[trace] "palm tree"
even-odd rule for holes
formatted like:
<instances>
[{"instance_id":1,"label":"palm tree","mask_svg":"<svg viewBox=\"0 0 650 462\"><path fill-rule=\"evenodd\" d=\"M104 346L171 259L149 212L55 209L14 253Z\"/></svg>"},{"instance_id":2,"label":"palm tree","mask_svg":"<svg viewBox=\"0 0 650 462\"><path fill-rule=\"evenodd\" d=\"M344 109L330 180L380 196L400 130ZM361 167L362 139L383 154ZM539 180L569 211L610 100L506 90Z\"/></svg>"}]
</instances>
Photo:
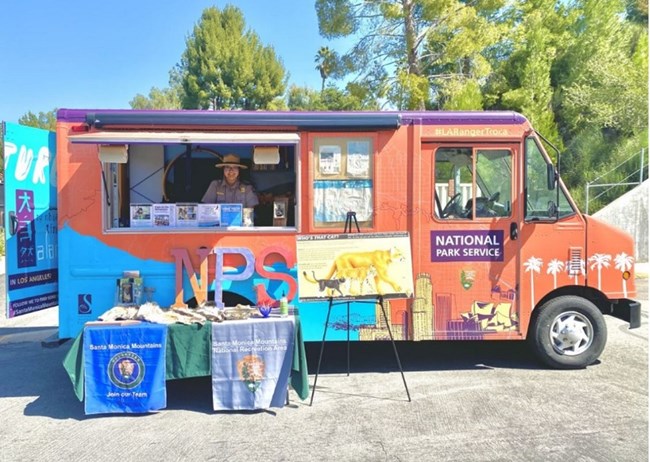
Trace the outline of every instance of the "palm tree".
<instances>
[{"instance_id":1,"label":"palm tree","mask_svg":"<svg viewBox=\"0 0 650 462\"><path fill-rule=\"evenodd\" d=\"M593 271L594 267L596 267L598 271L598 289L601 290L601 270L603 267L607 268L611 259L611 255L597 253L592 256L587 260L592 263L590 267Z\"/></svg>"},{"instance_id":2,"label":"palm tree","mask_svg":"<svg viewBox=\"0 0 650 462\"><path fill-rule=\"evenodd\" d=\"M535 272L540 273L540 269L543 263L541 259L533 256L531 256L524 264L525 268L526 267L525 271L531 273L531 308L535 306L534 287L534 280L533 275Z\"/></svg>"},{"instance_id":3,"label":"palm tree","mask_svg":"<svg viewBox=\"0 0 650 462\"><path fill-rule=\"evenodd\" d=\"M554 288L557 288L557 273L561 272L564 269L565 263L557 259L552 259L549 263L547 269L547 274L551 274L553 275L554 283Z\"/></svg>"},{"instance_id":4,"label":"palm tree","mask_svg":"<svg viewBox=\"0 0 650 462\"><path fill-rule=\"evenodd\" d=\"M634 261L634 257L628 255L624 252L616 255L614 259L615 264L615 268L623 272L628 271L632 268L632 265ZM627 298L627 293L626 280L627 279L623 278L623 287L624 297Z\"/></svg>"},{"instance_id":5,"label":"palm tree","mask_svg":"<svg viewBox=\"0 0 650 462\"><path fill-rule=\"evenodd\" d=\"M315 61L317 64L316 68L320 73L322 82L321 93L324 89L326 80L332 73L336 65L336 53L327 47L321 47L315 57Z\"/></svg>"}]
</instances>

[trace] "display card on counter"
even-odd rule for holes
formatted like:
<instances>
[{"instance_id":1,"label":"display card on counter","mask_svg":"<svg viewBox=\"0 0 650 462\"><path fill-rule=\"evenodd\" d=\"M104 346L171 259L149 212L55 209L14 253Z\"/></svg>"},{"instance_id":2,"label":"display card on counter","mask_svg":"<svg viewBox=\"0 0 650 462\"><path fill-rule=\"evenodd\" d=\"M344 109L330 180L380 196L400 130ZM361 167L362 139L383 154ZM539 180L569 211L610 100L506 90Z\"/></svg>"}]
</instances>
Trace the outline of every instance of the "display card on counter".
<instances>
[{"instance_id":1,"label":"display card on counter","mask_svg":"<svg viewBox=\"0 0 650 462\"><path fill-rule=\"evenodd\" d=\"M152 207L153 225L156 227L175 227L176 208L176 204L161 203L159 204L153 204Z\"/></svg>"},{"instance_id":2,"label":"display card on counter","mask_svg":"<svg viewBox=\"0 0 650 462\"><path fill-rule=\"evenodd\" d=\"M215 227L220 226L220 204L198 204L198 227Z\"/></svg>"},{"instance_id":3,"label":"display card on counter","mask_svg":"<svg viewBox=\"0 0 650 462\"><path fill-rule=\"evenodd\" d=\"M198 204L194 203L176 203L176 227L194 227L198 226Z\"/></svg>"},{"instance_id":4,"label":"display card on counter","mask_svg":"<svg viewBox=\"0 0 650 462\"><path fill-rule=\"evenodd\" d=\"M153 225L151 208L152 208L151 204L130 204L130 227L150 227Z\"/></svg>"},{"instance_id":5,"label":"display card on counter","mask_svg":"<svg viewBox=\"0 0 650 462\"><path fill-rule=\"evenodd\" d=\"M236 226L242 226L242 204L221 204L221 227Z\"/></svg>"}]
</instances>

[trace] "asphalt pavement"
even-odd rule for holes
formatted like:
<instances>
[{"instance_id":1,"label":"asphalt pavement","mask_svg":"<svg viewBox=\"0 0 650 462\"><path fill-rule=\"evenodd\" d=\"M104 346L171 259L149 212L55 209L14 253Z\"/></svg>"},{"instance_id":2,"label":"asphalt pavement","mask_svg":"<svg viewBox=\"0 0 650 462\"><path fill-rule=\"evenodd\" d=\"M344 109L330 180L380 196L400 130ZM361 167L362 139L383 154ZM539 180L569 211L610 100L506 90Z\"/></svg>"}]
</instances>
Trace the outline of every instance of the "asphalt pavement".
<instances>
[{"instance_id":1,"label":"asphalt pavement","mask_svg":"<svg viewBox=\"0 0 650 462\"><path fill-rule=\"evenodd\" d=\"M152 414L86 416L61 363L71 344L52 342L57 333L58 309L53 308L12 319L0 319L0 461L139 461L143 460L252 461L549 461L648 461L648 280L646 276L636 281L643 298L642 327L630 331L623 322L607 316L608 345L597 363L581 371L547 370L534 359L525 342L404 342L397 345L411 399L407 397L390 342L352 343L350 376L346 372L345 343L327 343L312 407L290 392L291 405L278 410L246 412L214 412L212 408L209 378L179 380L167 382L167 409ZM320 343L307 343L310 383L314 381Z\"/></svg>"}]
</instances>

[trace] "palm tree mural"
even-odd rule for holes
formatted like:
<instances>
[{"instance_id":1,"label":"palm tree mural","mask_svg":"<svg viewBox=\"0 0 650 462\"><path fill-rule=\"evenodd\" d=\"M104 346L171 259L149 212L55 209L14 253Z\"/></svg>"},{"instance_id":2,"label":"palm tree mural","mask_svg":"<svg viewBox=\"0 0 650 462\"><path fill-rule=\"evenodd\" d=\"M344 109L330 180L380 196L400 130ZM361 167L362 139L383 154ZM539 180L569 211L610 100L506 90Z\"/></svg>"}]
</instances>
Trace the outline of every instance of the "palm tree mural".
<instances>
[{"instance_id":1,"label":"palm tree mural","mask_svg":"<svg viewBox=\"0 0 650 462\"><path fill-rule=\"evenodd\" d=\"M601 290L601 271L603 267L608 268L610 264L611 259L611 255L605 254L596 253L587 260L591 263L590 269L597 268L598 272L598 289Z\"/></svg>"},{"instance_id":2,"label":"palm tree mural","mask_svg":"<svg viewBox=\"0 0 650 462\"><path fill-rule=\"evenodd\" d=\"M531 256L524 264L526 272L530 272L531 276L531 308L534 307L535 302L534 289L534 278L533 276L535 272L539 274L543 262L542 262L541 258L536 258L538 257Z\"/></svg>"},{"instance_id":3,"label":"palm tree mural","mask_svg":"<svg viewBox=\"0 0 650 462\"><path fill-rule=\"evenodd\" d=\"M614 259L615 264L615 268L623 272L628 271L631 269L634 262L634 257L628 255L624 252L616 255ZM626 279L622 278L623 289L624 297L627 298L627 294Z\"/></svg>"},{"instance_id":4,"label":"palm tree mural","mask_svg":"<svg viewBox=\"0 0 650 462\"><path fill-rule=\"evenodd\" d=\"M316 70L320 72L322 82L321 93L324 89L326 80L332 73L335 69L336 63L336 53L327 47L321 47L315 57L316 66Z\"/></svg>"},{"instance_id":5,"label":"palm tree mural","mask_svg":"<svg viewBox=\"0 0 650 462\"><path fill-rule=\"evenodd\" d=\"M547 270L547 274L552 274L553 276L554 284L554 288L557 288L557 274L563 270L565 266L564 262L557 259L553 259L548 263Z\"/></svg>"}]
</instances>

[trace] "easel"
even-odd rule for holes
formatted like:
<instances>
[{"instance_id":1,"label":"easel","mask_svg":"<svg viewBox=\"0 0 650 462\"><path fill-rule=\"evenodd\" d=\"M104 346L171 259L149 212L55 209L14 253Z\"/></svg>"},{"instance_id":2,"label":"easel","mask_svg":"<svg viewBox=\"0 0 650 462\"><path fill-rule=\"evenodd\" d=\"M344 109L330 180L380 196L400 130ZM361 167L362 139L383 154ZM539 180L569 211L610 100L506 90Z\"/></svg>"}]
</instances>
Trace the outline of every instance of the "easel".
<instances>
[{"instance_id":1,"label":"easel","mask_svg":"<svg viewBox=\"0 0 650 462\"><path fill-rule=\"evenodd\" d=\"M348 211L347 214L343 233L351 233L352 231L352 222L353 220L355 225L358 233L360 232L360 229L357 220L356 216L356 212L352 211Z\"/></svg>"},{"instance_id":2,"label":"easel","mask_svg":"<svg viewBox=\"0 0 650 462\"><path fill-rule=\"evenodd\" d=\"M347 376L350 376L350 300L338 302L334 302L332 296L330 296L324 330L316 373L310 401L310 406L312 405L316 388L319 373L321 365L324 348L332 306L345 303L347 306L347 367ZM365 300L354 300L358 303L372 303L375 305L379 304L381 308L382 313L390 338L396 359L401 375L409 403L411 399L394 339L387 317L384 305L384 299L382 295L378 295L375 300L371 301ZM352 220L355 223L357 232L360 232L355 212L351 211L347 213L344 231L344 233L352 232Z\"/></svg>"}]
</instances>

